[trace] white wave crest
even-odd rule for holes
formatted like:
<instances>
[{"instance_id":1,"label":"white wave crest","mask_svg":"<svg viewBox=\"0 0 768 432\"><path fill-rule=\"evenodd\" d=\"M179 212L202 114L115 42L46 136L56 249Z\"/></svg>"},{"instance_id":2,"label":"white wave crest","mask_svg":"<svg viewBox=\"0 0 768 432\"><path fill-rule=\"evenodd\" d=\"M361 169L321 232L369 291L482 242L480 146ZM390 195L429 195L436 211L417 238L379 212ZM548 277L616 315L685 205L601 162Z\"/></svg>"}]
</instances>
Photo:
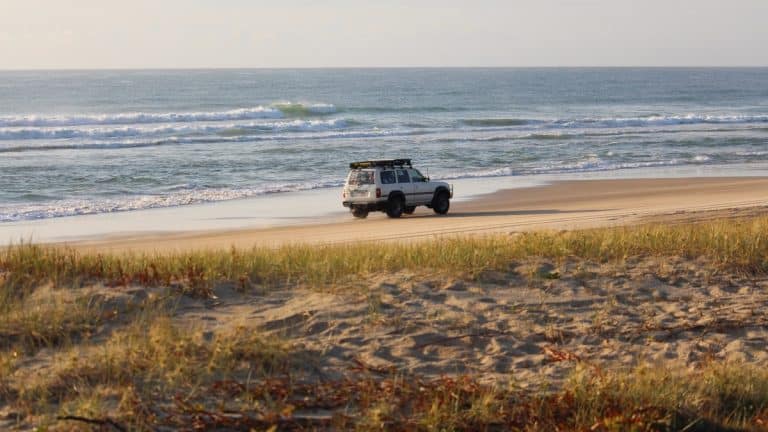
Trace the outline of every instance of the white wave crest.
<instances>
[{"instance_id":1,"label":"white wave crest","mask_svg":"<svg viewBox=\"0 0 768 432\"><path fill-rule=\"evenodd\" d=\"M449 180L471 178L500 177L519 175L521 170L516 170L510 167L503 167L499 168L485 169L467 172L450 172L440 176L440 179Z\"/></svg>"},{"instance_id":2,"label":"white wave crest","mask_svg":"<svg viewBox=\"0 0 768 432\"><path fill-rule=\"evenodd\" d=\"M550 163L536 167L501 167L489 169L481 169L463 172L447 172L438 177L445 180L455 179L514 176L525 175L560 174L593 172L610 171L629 169L675 166L706 163L711 161L711 157L704 155L698 155L691 158L636 162L614 162L604 160L594 155L583 160L570 163Z\"/></svg>"},{"instance_id":3,"label":"white wave crest","mask_svg":"<svg viewBox=\"0 0 768 432\"><path fill-rule=\"evenodd\" d=\"M22 206L0 206L0 222L8 222L94 214L109 213L198 204L245 198L274 193L299 191L341 186L344 183L328 181L327 182L274 184L256 188L216 189L188 189L165 195L146 195L133 197L102 199L64 200L43 204L30 204Z\"/></svg>"},{"instance_id":4,"label":"white wave crest","mask_svg":"<svg viewBox=\"0 0 768 432\"><path fill-rule=\"evenodd\" d=\"M653 116L645 117L621 117L599 118L588 118L565 120L555 120L550 123L556 127L574 128L591 127L633 127L664 126L698 124L728 124L751 123L761 123L768 122L768 115L710 115L689 113L682 115Z\"/></svg>"},{"instance_id":5,"label":"white wave crest","mask_svg":"<svg viewBox=\"0 0 768 432\"><path fill-rule=\"evenodd\" d=\"M584 160L572 163L552 164L527 170L526 174L560 174L590 172L609 171L628 169L647 168L684 165L696 162L694 159L689 160L677 159L637 162L613 162L605 161L598 157L591 157Z\"/></svg>"},{"instance_id":6,"label":"white wave crest","mask_svg":"<svg viewBox=\"0 0 768 432\"><path fill-rule=\"evenodd\" d=\"M179 125L155 127L139 126L85 128L81 127L43 128L0 128L0 140L66 139L71 138L106 139L125 137L172 135L206 134L237 135L253 134L261 132L308 132L341 129L347 127L347 122L343 119L321 120L296 120L261 123L205 124L197 125Z\"/></svg>"},{"instance_id":7,"label":"white wave crest","mask_svg":"<svg viewBox=\"0 0 768 432\"><path fill-rule=\"evenodd\" d=\"M222 111L204 112L170 112L164 113L142 112L132 112L105 114L40 115L0 116L0 127L52 127L98 125L127 125L161 123L177 123L227 121L265 119L278 119L295 116L332 114L337 111L335 106L331 104L310 104L285 102L267 106L260 106Z\"/></svg>"},{"instance_id":8,"label":"white wave crest","mask_svg":"<svg viewBox=\"0 0 768 432\"><path fill-rule=\"evenodd\" d=\"M680 115L662 115L643 117L593 117L571 118L538 119L483 119L463 120L459 124L474 126L471 130L527 130L570 129L617 128L628 128L661 127L679 125L714 124L735 124L768 123L768 115L738 115L724 114L720 115L687 113ZM558 136L549 134L533 133L530 138L549 139L558 139Z\"/></svg>"},{"instance_id":9,"label":"white wave crest","mask_svg":"<svg viewBox=\"0 0 768 432\"><path fill-rule=\"evenodd\" d=\"M167 145L254 142L292 141L313 140L335 140L411 136L423 134L418 131L405 131L373 129L356 131L346 131L332 128L328 128L326 131L320 130L311 133L296 133L290 130L286 130L289 134L276 134L254 135L242 130L237 130L243 135L227 136L175 136L151 138L143 137L128 137L118 140L97 140L84 142L75 140L61 140L53 142L45 140L28 140L18 144L14 143L5 145L0 142L0 153L6 153L32 151L63 150L90 150L153 147Z\"/></svg>"},{"instance_id":10,"label":"white wave crest","mask_svg":"<svg viewBox=\"0 0 768 432\"><path fill-rule=\"evenodd\" d=\"M150 113L138 112L107 114L89 114L42 116L36 115L0 117L0 127L41 127L64 126L95 125L109 125L184 122L268 119L281 118L285 115L276 108L259 106L257 107L239 109L217 112Z\"/></svg>"},{"instance_id":11,"label":"white wave crest","mask_svg":"<svg viewBox=\"0 0 768 432\"><path fill-rule=\"evenodd\" d=\"M694 162L699 162L699 163L703 162L707 162L711 160L711 157L707 155L696 155L693 159Z\"/></svg>"},{"instance_id":12,"label":"white wave crest","mask_svg":"<svg viewBox=\"0 0 768 432\"><path fill-rule=\"evenodd\" d=\"M742 152L737 152L736 155L745 157L764 156L768 156L768 151L744 151Z\"/></svg>"}]
</instances>

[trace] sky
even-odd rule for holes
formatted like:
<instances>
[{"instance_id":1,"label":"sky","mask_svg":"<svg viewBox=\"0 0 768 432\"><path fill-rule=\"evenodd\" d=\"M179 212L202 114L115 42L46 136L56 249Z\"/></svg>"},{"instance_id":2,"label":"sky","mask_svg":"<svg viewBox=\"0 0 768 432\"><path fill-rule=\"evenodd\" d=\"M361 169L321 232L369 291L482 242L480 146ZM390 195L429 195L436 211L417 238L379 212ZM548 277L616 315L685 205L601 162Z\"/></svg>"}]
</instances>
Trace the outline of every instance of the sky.
<instances>
[{"instance_id":1,"label":"sky","mask_svg":"<svg viewBox=\"0 0 768 432\"><path fill-rule=\"evenodd\" d=\"M4 0L0 0L0 69L181 68L377 67L632 66L768 66L768 0L409 0Z\"/></svg>"}]
</instances>

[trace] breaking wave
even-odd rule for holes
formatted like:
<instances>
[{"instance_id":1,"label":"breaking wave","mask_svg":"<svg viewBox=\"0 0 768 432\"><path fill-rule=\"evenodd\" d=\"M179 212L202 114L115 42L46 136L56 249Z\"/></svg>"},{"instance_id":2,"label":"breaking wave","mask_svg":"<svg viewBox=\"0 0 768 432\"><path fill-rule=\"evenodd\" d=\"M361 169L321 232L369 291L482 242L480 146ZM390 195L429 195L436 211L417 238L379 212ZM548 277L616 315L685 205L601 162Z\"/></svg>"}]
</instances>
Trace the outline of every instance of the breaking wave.
<instances>
[{"instance_id":1,"label":"breaking wave","mask_svg":"<svg viewBox=\"0 0 768 432\"><path fill-rule=\"evenodd\" d=\"M275 184L257 188L209 189L188 189L165 195L146 195L121 198L71 200L61 200L43 204L30 204L5 208L0 205L0 222L9 222L71 216L120 212L147 209L180 206L245 198L274 193L299 191L341 186L342 182L328 182Z\"/></svg>"},{"instance_id":2,"label":"breaking wave","mask_svg":"<svg viewBox=\"0 0 768 432\"><path fill-rule=\"evenodd\" d=\"M768 123L768 115L720 115L687 114L683 115L668 115L662 116L656 115L633 117L608 117L557 119L533 119L511 118L488 118L466 119L460 120L461 124L474 127L499 127L522 126L536 126L540 128L613 128L684 125L703 124L734 124L757 123Z\"/></svg>"},{"instance_id":3,"label":"breaking wave","mask_svg":"<svg viewBox=\"0 0 768 432\"><path fill-rule=\"evenodd\" d=\"M100 125L125 125L163 123L207 122L265 119L279 119L289 117L297 117L332 114L337 111L335 106L331 104L309 104L301 103L281 102L268 106L260 106L222 111L204 112L170 112L164 113L142 112L132 112L108 114L39 115L0 116L0 127L50 127Z\"/></svg>"},{"instance_id":4,"label":"breaking wave","mask_svg":"<svg viewBox=\"0 0 768 432\"><path fill-rule=\"evenodd\" d=\"M101 141L83 142L62 140L53 142L47 141L34 141L20 145L0 146L0 153L10 153L30 151L65 150L96 150L129 148L152 147L167 145L200 144L284 141L353 139L389 137L399 137L420 135L424 133L420 131L370 130L348 131L328 129L328 133L277 135L257 135L247 134L245 130L240 130L238 135L234 133L230 136L177 136L163 137L156 139L126 139L118 141Z\"/></svg>"},{"instance_id":5,"label":"breaking wave","mask_svg":"<svg viewBox=\"0 0 768 432\"><path fill-rule=\"evenodd\" d=\"M488 118L486 119L468 119L462 120L462 123L468 126L488 127L501 126L517 126L526 125L538 122L534 120L519 119L499 118Z\"/></svg>"},{"instance_id":6,"label":"breaking wave","mask_svg":"<svg viewBox=\"0 0 768 432\"><path fill-rule=\"evenodd\" d=\"M46 139L83 138L96 139L111 139L123 137L205 134L212 135L231 136L251 134L258 132L284 132L321 131L345 128L351 123L343 119L321 120L301 120L297 119L272 122L220 124L204 124L161 126L137 126L80 128L76 127L20 128L0 128L0 140L23 140Z\"/></svg>"},{"instance_id":7,"label":"breaking wave","mask_svg":"<svg viewBox=\"0 0 768 432\"><path fill-rule=\"evenodd\" d=\"M686 165L703 162L695 158L688 159L679 159L661 160L637 162L625 162L607 161L594 156L583 160L571 163L558 163L548 164L542 167L537 167L530 170L524 174L557 174L608 171L631 169Z\"/></svg>"},{"instance_id":8,"label":"breaking wave","mask_svg":"<svg viewBox=\"0 0 768 432\"><path fill-rule=\"evenodd\" d=\"M695 124L729 124L752 123L764 123L768 122L768 115L716 115L687 114L683 115L654 116L638 117L596 118L588 118L577 120L560 120L553 122L566 127L630 127L663 126Z\"/></svg>"},{"instance_id":9,"label":"breaking wave","mask_svg":"<svg viewBox=\"0 0 768 432\"><path fill-rule=\"evenodd\" d=\"M666 160L661 160L637 162L605 160L597 156L591 156L580 161L565 163L546 163L542 166L516 167L501 167L489 169L479 169L471 171L447 173L439 178L446 179L457 179L472 178L518 176L552 174L582 173L647 168L679 166L701 164L713 161L712 157L707 155L695 155L691 157L683 157Z\"/></svg>"}]
</instances>

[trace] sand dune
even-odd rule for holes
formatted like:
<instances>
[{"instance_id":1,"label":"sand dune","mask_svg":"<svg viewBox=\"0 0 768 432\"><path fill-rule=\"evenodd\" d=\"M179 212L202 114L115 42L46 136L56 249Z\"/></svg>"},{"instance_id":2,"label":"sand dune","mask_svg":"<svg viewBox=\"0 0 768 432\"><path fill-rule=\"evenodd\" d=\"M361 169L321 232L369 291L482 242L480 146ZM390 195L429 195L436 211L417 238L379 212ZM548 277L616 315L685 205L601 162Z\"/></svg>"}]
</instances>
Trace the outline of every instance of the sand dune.
<instances>
[{"instance_id":1,"label":"sand dune","mask_svg":"<svg viewBox=\"0 0 768 432\"><path fill-rule=\"evenodd\" d=\"M292 288L249 297L224 286L215 288L216 300L188 300L179 307L176 320L212 333L225 332L236 326L261 329L316 354L315 373L326 379L338 379L354 365L378 372L397 371L429 377L458 374L471 374L493 383L512 383L523 388L557 384L567 377L577 362L615 370L649 364L670 367L695 368L711 360L768 365L768 322L763 310L768 304L768 278L724 274L704 260L634 258L625 263L597 264L574 258L561 263L539 260L514 262L509 272L483 274L478 281L448 280L440 275L427 276L404 273L379 276L363 282L363 288L339 287L325 292Z\"/></svg>"}]
</instances>

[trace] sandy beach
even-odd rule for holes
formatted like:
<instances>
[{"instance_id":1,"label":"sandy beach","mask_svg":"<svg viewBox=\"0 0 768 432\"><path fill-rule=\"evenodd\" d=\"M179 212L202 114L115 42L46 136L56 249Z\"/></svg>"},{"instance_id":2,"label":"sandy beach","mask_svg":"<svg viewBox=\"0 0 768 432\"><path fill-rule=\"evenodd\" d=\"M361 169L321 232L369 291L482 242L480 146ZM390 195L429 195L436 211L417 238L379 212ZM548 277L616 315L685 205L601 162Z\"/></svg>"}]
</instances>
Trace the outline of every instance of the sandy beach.
<instances>
[{"instance_id":1,"label":"sandy beach","mask_svg":"<svg viewBox=\"0 0 768 432\"><path fill-rule=\"evenodd\" d=\"M758 311L768 302L765 291L768 279L718 273L706 259L634 257L623 263L598 263L576 258L561 261L533 258L512 263L508 273L489 272L475 281L409 272L376 275L362 282L364 290L336 287L328 291L282 290L246 299L225 285L214 290L216 301L188 301L178 311L178 318L189 325L203 322L206 331L218 332L245 323L323 354L319 369L333 377L353 360L374 370L401 370L431 378L446 374L476 374L487 382L508 382L511 375L523 387L563 382L577 359L606 367L628 367L646 362L693 367L708 357L768 364L765 315ZM414 216L393 220L377 213L364 220L351 219L277 228L114 239L74 244L85 251L178 251L238 247L395 241L408 242L442 237L541 230L566 230L647 223L675 223L768 214L768 178L734 178L631 179L566 181L538 187L504 190L455 204L448 216L436 216L428 209L419 209Z\"/></svg>"},{"instance_id":2,"label":"sandy beach","mask_svg":"<svg viewBox=\"0 0 768 432\"><path fill-rule=\"evenodd\" d=\"M372 213L366 220L356 220L349 214L315 219L301 224L280 227L163 234L136 234L69 243L77 249L102 252L139 251L180 251L193 249L244 248L301 243L325 244L364 241L405 241L463 234L505 233L539 229L570 229L633 224L648 218L678 220L685 215L716 210L723 211L720 216L728 216L728 210L768 206L768 178L761 177L628 179L563 181L543 186L504 190L476 197L468 201L454 202L448 216L436 216L431 210L421 207L412 215L393 220L380 213Z\"/></svg>"},{"instance_id":3,"label":"sandy beach","mask_svg":"<svg viewBox=\"0 0 768 432\"><path fill-rule=\"evenodd\" d=\"M2 383L11 402L0 408L0 426L11 427L52 422L52 411L15 412L37 393L80 402L81 387L104 401L99 415L127 424L182 427L193 420L206 427L269 425L277 419L290 427L343 428L381 416L378 406L390 406L387 416L408 425L432 412L399 411L389 393L373 389L400 388L406 405L427 387L436 393L419 397L438 398L458 382L472 383L467 397L478 397L491 418L462 424L524 425L538 418L536 412L510 417L488 400L565 401L581 386L603 386L624 398L628 421L669 417L679 403L727 417L729 410L707 406L705 395L689 397L680 386L707 382L701 375L726 373L726 381L758 382L752 391L761 395L768 348L768 280L764 272L768 177L564 181L543 186L504 190L455 204L449 216L439 217L424 209L395 221L379 213L358 221L348 215L332 216L307 224L233 231L143 235L70 243L81 255L49 255L62 248L19 251L18 259L9 254L0 281L10 287L28 283L30 293L18 299L0 329L7 344L27 350L18 360L16 347L5 367ZM520 233L545 229L544 238L499 261L498 255L527 237ZM391 270L380 270L381 248L410 256ZM113 261L91 253L158 252L154 258ZM643 379L656 380L668 390L646 393ZM556 416L545 420L551 425L581 425L579 418L563 420ZM639 252L617 254L611 248L638 242ZM62 272L56 279L29 268L45 268L46 263ZM615 238L610 230L584 231L580 228L627 226ZM762 425L761 410L738 423ZM576 240L550 250L549 245L572 234ZM690 238L685 223L703 223ZM327 388L348 388L346 395L329 395ZM703 385L687 391L705 394L715 390ZM581 255L567 248L592 243ZM361 404L359 398L382 398L375 405ZM362 269L350 270L345 261L363 262ZM699 422L685 415L669 424ZM135 387L137 380L155 382L157 386ZM478 253L485 257L471 265L465 261ZM657 395L681 394L677 403ZM655 402L660 412L641 411ZM170 396L188 393L189 403ZM610 425L613 417L588 424ZM252 388L270 389L252 397ZM421 390L404 390L410 381ZM259 409L248 405L255 396Z\"/></svg>"}]
</instances>

